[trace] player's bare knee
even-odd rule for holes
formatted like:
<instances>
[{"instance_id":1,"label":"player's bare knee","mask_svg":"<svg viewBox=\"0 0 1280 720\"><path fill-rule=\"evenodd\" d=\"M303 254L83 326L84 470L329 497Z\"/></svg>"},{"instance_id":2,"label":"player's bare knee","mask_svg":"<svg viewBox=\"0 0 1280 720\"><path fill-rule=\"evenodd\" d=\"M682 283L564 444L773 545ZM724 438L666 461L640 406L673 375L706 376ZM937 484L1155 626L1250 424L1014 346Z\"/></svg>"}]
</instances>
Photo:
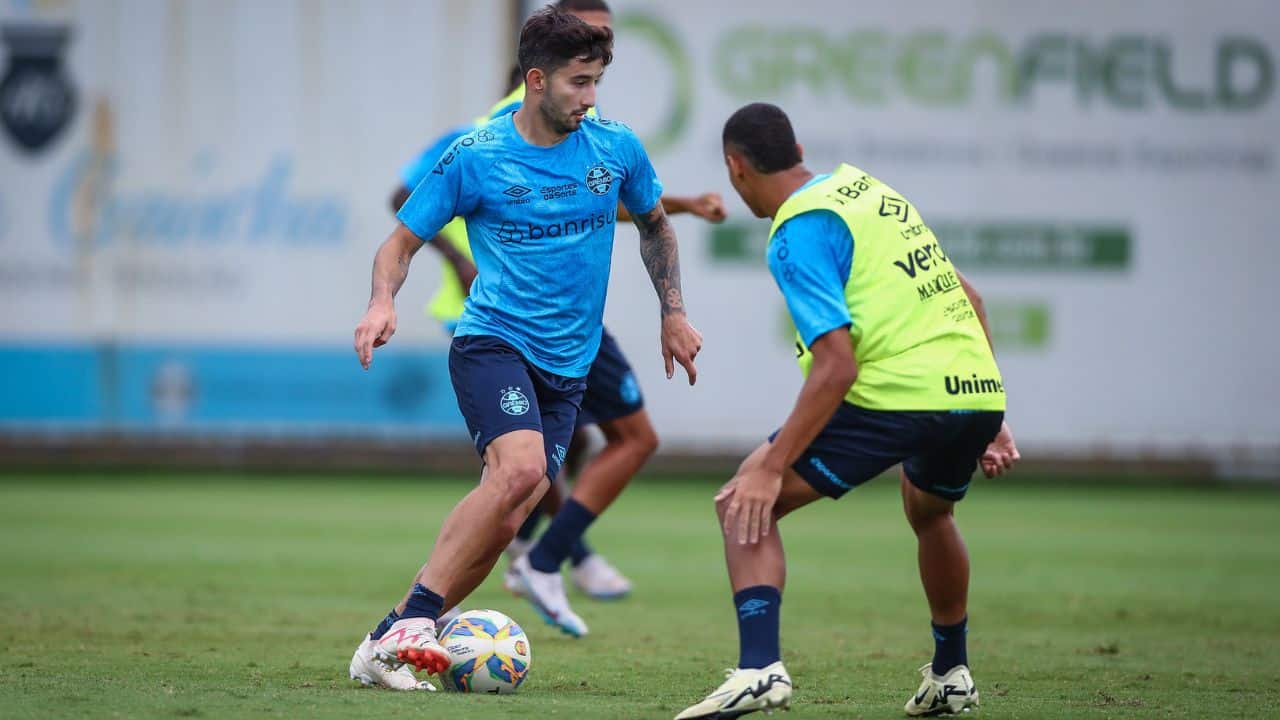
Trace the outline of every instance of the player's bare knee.
<instances>
[{"instance_id":1,"label":"player's bare knee","mask_svg":"<svg viewBox=\"0 0 1280 720\"><path fill-rule=\"evenodd\" d=\"M657 434L646 413L638 411L630 415L602 424L601 428L605 435L607 443L624 449L629 453L642 460L646 459L656 451L659 441Z\"/></svg>"},{"instance_id":2,"label":"player's bare knee","mask_svg":"<svg viewBox=\"0 0 1280 720\"><path fill-rule=\"evenodd\" d=\"M904 512L909 524L917 534L927 531L941 523L952 523L954 503L930 494L916 487L903 473L901 477L901 489Z\"/></svg>"},{"instance_id":3,"label":"player's bare knee","mask_svg":"<svg viewBox=\"0 0 1280 720\"><path fill-rule=\"evenodd\" d=\"M546 477L546 464L544 458L517 459L509 461L493 471L491 477L501 495L501 504L506 513L511 513L522 504L537 490L538 486Z\"/></svg>"},{"instance_id":4,"label":"player's bare knee","mask_svg":"<svg viewBox=\"0 0 1280 720\"><path fill-rule=\"evenodd\" d=\"M659 439L654 428L651 424L646 423L643 427L638 430L631 439L631 445L637 455L646 460L655 453L659 445Z\"/></svg>"},{"instance_id":5,"label":"player's bare knee","mask_svg":"<svg viewBox=\"0 0 1280 720\"><path fill-rule=\"evenodd\" d=\"M518 496L521 503L530 497L542 482L547 479L547 467L544 457L536 460L521 462L512 470L511 487Z\"/></svg>"}]
</instances>

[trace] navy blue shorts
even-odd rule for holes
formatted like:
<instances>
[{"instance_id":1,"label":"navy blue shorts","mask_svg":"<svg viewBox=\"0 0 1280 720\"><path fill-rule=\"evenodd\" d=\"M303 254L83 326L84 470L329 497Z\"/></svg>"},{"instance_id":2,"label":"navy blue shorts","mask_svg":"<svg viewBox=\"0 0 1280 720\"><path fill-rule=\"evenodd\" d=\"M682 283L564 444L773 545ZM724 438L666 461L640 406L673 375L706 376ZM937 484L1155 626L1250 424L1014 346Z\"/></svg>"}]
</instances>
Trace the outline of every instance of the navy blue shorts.
<instances>
[{"instance_id":1,"label":"navy blue shorts","mask_svg":"<svg viewBox=\"0 0 1280 720\"><path fill-rule=\"evenodd\" d=\"M632 368L612 335L606 329L602 331L600 348L586 379L587 387L578 419L579 426L605 422L629 415L643 408L643 398Z\"/></svg>"},{"instance_id":2,"label":"navy blue shorts","mask_svg":"<svg viewBox=\"0 0 1280 720\"><path fill-rule=\"evenodd\" d=\"M483 457L487 445L501 435L520 429L535 430L543 434L548 477L556 477L570 442L585 389L585 379L564 377L541 369L528 362L520 352L501 338L487 335L456 336L452 342L449 357L449 369L458 404L477 452Z\"/></svg>"},{"instance_id":3,"label":"navy blue shorts","mask_svg":"<svg viewBox=\"0 0 1280 720\"><path fill-rule=\"evenodd\" d=\"M841 405L832 418L792 467L813 489L835 499L900 462L909 481L921 490L950 501L958 501L964 497L979 459L1001 428L1004 413L997 411L881 411L864 409L846 402Z\"/></svg>"}]
</instances>

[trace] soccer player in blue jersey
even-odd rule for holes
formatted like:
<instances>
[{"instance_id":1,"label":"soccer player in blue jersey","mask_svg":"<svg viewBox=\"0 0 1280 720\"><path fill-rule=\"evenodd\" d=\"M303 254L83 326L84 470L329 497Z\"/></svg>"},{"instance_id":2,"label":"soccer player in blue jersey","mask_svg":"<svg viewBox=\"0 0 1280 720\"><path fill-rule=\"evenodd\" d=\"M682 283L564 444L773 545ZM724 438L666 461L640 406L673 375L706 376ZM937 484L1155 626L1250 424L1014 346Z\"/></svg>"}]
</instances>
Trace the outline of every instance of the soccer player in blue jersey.
<instances>
[{"instance_id":1,"label":"soccer player in blue jersey","mask_svg":"<svg viewBox=\"0 0 1280 720\"><path fill-rule=\"evenodd\" d=\"M597 354L587 377L587 387L562 475L577 475L572 493L558 491L561 483L554 484L539 507L532 512L506 551L511 560L503 582L509 591L527 597L547 620L574 637L587 634L587 625L570 607L560 576L560 568L568 561L571 579L581 592L596 599L614 599L628 594L632 583L586 541L584 532L616 500L657 447L658 437L644 405L643 395L630 363L617 342L605 327ZM461 314L464 297L476 272L467 249L465 232L454 223L429 243L442 254L446 262L441 287L430 303L430 312L450 328ZM720 195L709 192L690 197L663 194L661 203L668 214L689 213L715 223L726 218ZM554 5L596 27L612 28L612 13L604 0L559 0ZM434 164L432 152L444 153L438 142L404 172L404 186L392 200L396 209ZM495 119L520 109L524 96L523 77L516 71L506 96L490 109L488 119ZM597 424L605 440L604 447L577 472L589 437L585 428ZM550 526L535 543L536 524L544 512L553 516ZM619 206L619 220L629 219L624 206Z\"/></svg>"},{"instance_id":2,"label":"soccer player in blue jersey","mask_svg":"<svg viewBox=\"0 0 1280 720\"><path fill-rule=\"evenodd\" d=\"M586 624L569 605L559 570L568 561L575 586L588 595L602 600L622 596L630 591L630 582L584 540L586 529L617 499L657 447L658 437L644 405L643 395L629 361L612 335L604 328L598 353L590 370L578 424L580 431L585 425L597 424L605 438L605 447L583 467L575 479L571 495L558 507L549 508L554 515L548 529L534 542L532 537L538 511L531 515L507 551L513 560L504 579L508 588L526 597L547 621L576 638L589 632ZM720 195L708 192L691 198L664 194L660 202L668 214L689 213L716 223L726 217ZM611 29L612 13L604 0L560 0L554 5L594 26ZM491 109L491 117L499 117L520 108L524 91L517 87ZM584 433L577 431L569 453L577 452L585 442ZM626 206L619 206L619 220L626 219Z\"/></svg>"},{"instance_id":3,"label":"soccer player in blue jersey","mask_svg":"<svg viewBox=\"0 0 1280 720\"><path fill-rule=\"evenodd\" d=\"M532 15L522 29L518 54L527 87L523 107L458 139L399 211L400 223L375 255L370 303L355 332L355 349L362 366L369 368L375 348L388 342L397 327L394 300L416 251L454 216L464 216L478 272L450 349L450 375L469 433L485 464L480 483L448 513L430 554L405 596L358 646L349 669L353 679L406 691L423 687L403 672L405 665L437 674L449 665L448 655L436 640L435 622L443 608L457 605L481 582L555 476L563 460L583 394L586 374L599 345L618 201L628 208L640 233L640 253L660 299L661 345L669 378L680 363L693 384L702 337L687 321L680 282L676 236L659 201L662 188L639 140L622 124L585 117L595 102L596 86L612 57L612 33L550 7Z\"/></svg>"}]
</instances>

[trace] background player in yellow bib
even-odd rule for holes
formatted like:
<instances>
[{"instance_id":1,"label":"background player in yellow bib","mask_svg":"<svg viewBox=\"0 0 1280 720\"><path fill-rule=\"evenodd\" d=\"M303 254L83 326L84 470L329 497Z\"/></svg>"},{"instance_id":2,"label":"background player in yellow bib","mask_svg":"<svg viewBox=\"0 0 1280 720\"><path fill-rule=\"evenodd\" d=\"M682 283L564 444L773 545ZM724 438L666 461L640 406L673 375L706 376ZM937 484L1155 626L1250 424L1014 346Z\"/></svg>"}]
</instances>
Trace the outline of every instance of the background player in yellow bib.
<instances>
[{"instance_id":1,"label":"background player in yellow bib","mask_svg":"<svg viewBox=\"0 0 1280 720\"><path fill-rule=\"evenodd\" d=\"M773 218L767 260L798 330L797 355L805 380L790 416L774 436L751 454L715 498L739 623L740 655L738 666L718 689L678 715L678 720L732 716L789 705L792 684L779 655L779 614L786 564L776 522L789 513L825 496L835 498L901 462L904 513L917 536L919 569L932 616L935 653L905 711L909 716L956 712L978 705L978 695L968 668L965 646L969 561L951 509L964 496L977 464L989 477L1009 470L1020 457L1004 422L1005 389L991 349L981 299L952 264L914 206L889 186L847 164L819 176L806 169L788 117L776 106L758 103L743 107L727 121L722 136L731 184L756 216Z\"/></svg>"}]
</instances>

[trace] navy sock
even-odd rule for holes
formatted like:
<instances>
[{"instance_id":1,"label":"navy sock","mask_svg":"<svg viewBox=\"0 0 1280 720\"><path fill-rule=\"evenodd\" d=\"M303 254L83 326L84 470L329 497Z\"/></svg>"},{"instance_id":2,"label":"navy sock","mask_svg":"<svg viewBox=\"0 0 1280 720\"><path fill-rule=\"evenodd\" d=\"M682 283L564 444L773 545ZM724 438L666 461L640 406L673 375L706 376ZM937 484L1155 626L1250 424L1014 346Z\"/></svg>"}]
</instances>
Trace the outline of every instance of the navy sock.
<instances>
[{"instance_id":1,"label":"navy sock","mask_svg":"<svg viewBox=\"0 0 1280 720\"><path fill-rule=\"evenodd\" d=\"M370 634L371 639L376 640L380 639L400 617L394 607Z\"/></svg>"},{"instance_id":2,"label":"navy sock","mask_svg":"<svg viewBox=\"0 0 1280 720\"><path fill-rule=\"evenodd\" d=\"M740 642L740 653L739 668L763 668L780 660L780 611L781 595L779 589L765 585L747 587L734 594L733 599L737 611Z\"/></svg>"},{"instance_id":3,"label":"navy sock","mask_svg":"<svg viewBox=\"0 0 1280 720\"><path fill-rule=\"evenodd\" d=\"M415 583L401 618L409 618L424 617L435 621L442 611L444 601L443 597L420 584Z\"/></svg>"},{"instance_id":4,"label":"navy sock","mask_svg":"<svg viewBox=\"0 0 1280 720\"><path fill-rule=\"evenodd\" d=\"M958 665L967 665L967 650L966 646L967 626L967 616L955 625L944 626L931 622L933 635L935 642L935 652L932 662L932 671L940 676Z\"/></svg>"},{"instance_id":5,"label":"navy sock","mask_svg":"<svg viewBox=\"0 0 1280 720\"><path fill-rule=\"evenodd\" d=\"M563 505L537 543L530 551L528 555L531 567L541 572L557 572L570 553L574 541L581 538L587 528L595 519L596 515L571 497Z\"/></svg>"},{"instance_id":6,"label":"navy sock","mask_svg":"<svg viewBox=\"0 0 1280 720\"><path fill-rule=\"evenodd\" d=\"M535 507L517 532L516 537L521 540L526 541L530 541L533 539L543 514L539 508Z\"/></svg>"},{"instance_id":7,"label":"navy sock","mask_svg":"<svg viewBox=\"0 0 1280 720\"><path fill-rule=\"evenodd\" d=\"M580 537L571 545L569 558L571 563L575 567L579 565L589 556L595 551L589 546L584 537Z\"/></svg>"}]
</instances>

